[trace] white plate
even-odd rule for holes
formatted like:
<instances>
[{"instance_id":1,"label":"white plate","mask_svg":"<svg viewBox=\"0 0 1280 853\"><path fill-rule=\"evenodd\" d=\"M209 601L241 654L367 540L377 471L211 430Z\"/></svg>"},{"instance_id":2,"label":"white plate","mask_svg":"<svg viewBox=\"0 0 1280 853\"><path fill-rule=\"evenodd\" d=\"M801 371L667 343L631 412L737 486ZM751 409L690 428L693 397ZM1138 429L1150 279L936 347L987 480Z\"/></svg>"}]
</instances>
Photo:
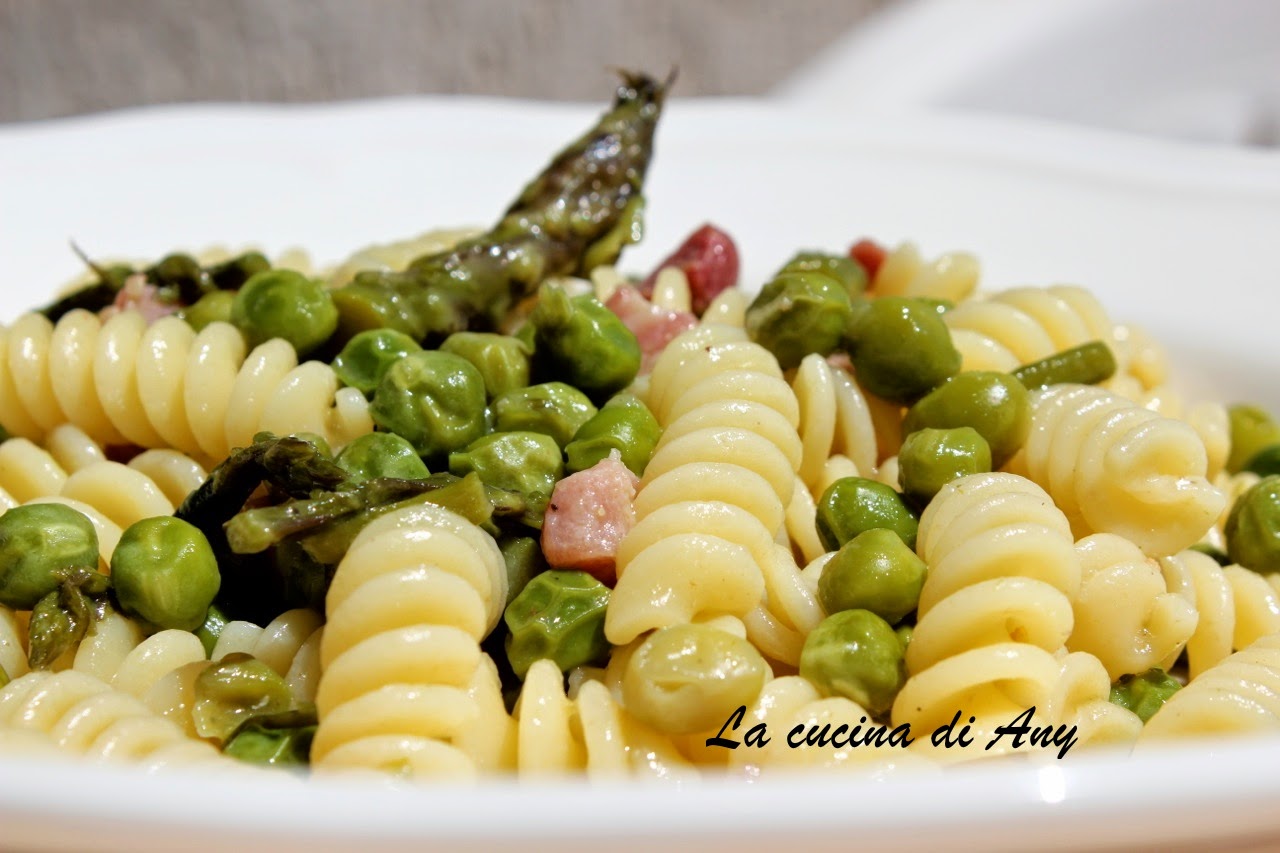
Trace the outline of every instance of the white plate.
<instances>
[{"instance_id":1,"label":"white plate","mask_svg":"<svg viewBox=\"0 0 1280 853\"><path fill-rule=\"evenodd\" d=\"M664 119L648 188L650 236L623 264L643 271L705 219L729 229L743 250L746 280L755 284L797 247L843 248L858 236L917 240L929 254L962 247L983 259L985 288L1073 281L1093 287L1116 319L1139 321L1175 347L1176 362L1192 385L1280 406L1274 383L1277 236L1280 232L1280 157L1260 153L1190 147L1012 121L827 115L743 102L674 103ZM709 783L681 791L626 787L484 785L476 790L387 791L375 786L168 777L156 780L110 769L0 763L0 845L37 849L204 849L233 843L266 849L421 848L426 844L535 843L560 850L665 843L773 848L781 844L989 849L1196 844L1210 838L1240 848L1280 840L1280 744L1279 740L1205 744L1140 758L1077 755L1041 766L1009 763L917 779L798 778L771 785ZM417 100L316 108L181 108L0 129L0 251L7 279L0 291L2 317L36 304L78 269L68 238L95 255L157 256L170 249L214 243L306 246L322 259L336 259L357 246L445 224L490 222L551 153L591 123L595 108L451 100Z\"/></svg>"}]
</instances>

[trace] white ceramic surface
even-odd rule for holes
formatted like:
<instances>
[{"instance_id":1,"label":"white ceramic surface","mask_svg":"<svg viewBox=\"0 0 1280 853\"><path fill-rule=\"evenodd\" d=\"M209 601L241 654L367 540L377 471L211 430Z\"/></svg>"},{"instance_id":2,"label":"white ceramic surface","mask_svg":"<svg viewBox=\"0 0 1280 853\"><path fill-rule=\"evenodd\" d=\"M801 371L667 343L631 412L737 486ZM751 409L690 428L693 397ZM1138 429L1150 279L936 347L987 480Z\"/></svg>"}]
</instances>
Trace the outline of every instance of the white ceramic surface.
<instances>
[{"instance_id":1,"label":"white ceramic surface","mask_svg":"<svg viewBox=\"0 0 1280 853\"><path fill-rule=\"evenodd\" d=\"M797 247L842 248L861 235L918 241L927 254L963 247L983 258L985 288L1073 281L1093 287L1116 318L1140 321L1170 345L1189 384L1227 397L1248 396L1280 409L1275 382L1276 246L1280 231L1280 156L1229 149L1199 148L1012 121L947 118L890 119L739 102L675 103L664 120L649 184L649 236L623 263L643 271L704 219L728 228L742 247L747 282L756 283ZM213 849L232 843L252 849L414 849L502 844L566 850L663 844L767 849L779 846L998 849L1197 846L1213 837L1222 849L1263 849L1280 840L1280 741L1207 742L1136 758L1072 753L1065 762L1006 763L915 778L793 778L770 784L710 783L679 791L650 788L486 784L477 789L387 790L383 785L321 784L285 779L147 778L112 769L0 762L0 846L24 849ZM290 109L182 108L0 129L0 317L37 303L78 269L68 238L93 255L147 256L214 243L308 246L319 259L335 259L358 246L444 224L490 222L556 148L588 126L596 108L433 100Z\"/></svg>"}]
</instances>

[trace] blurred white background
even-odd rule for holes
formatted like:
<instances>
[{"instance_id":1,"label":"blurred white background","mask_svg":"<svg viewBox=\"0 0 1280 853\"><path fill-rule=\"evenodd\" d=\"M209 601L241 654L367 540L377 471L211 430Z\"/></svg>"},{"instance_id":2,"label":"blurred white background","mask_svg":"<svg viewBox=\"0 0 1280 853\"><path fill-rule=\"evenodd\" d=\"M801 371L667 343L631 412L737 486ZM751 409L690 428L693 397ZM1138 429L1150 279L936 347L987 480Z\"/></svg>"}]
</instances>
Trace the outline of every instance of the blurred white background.
<instances>
[{"instance_id":1,"label":"blurred white background","mask_svg":"<svg viewBox=\"0 0 1280 853\"><path fill-rule=\"evenodd\" d=\"M679 96L768 94L856 117L870 112L928 110L995 112L1196 141L1259 146L1280 145L1280 0L786 0L371 0L0 0L0 121L23 121L155 103L202 101L321 101L423 93L454 93L597 101L611 84L610 67L637 66L657 72L680 66Z\"/></svg>"}]
</instances>

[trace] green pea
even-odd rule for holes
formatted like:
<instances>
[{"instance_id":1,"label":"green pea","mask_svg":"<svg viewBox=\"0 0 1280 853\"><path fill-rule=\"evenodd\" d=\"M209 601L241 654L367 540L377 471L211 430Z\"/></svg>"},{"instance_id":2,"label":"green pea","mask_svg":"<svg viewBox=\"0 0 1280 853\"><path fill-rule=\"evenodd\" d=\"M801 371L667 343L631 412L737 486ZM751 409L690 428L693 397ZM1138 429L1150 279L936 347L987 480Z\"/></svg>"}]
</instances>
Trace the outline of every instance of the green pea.
<instances>
[{"instance_id":1,"label":"green pea","mask_svg":"<svg viewBox=\"0 0 1280 853\"><path fill-rule=\"evenodd\" d=\"M901 297L882 297L872 301L854 317L850 331L853 345L851 359L860 383L871 393L891 401L908 404L923 396L959 371L962 357L952 344L949 331L934 307L918 300Z\"/></svg>"},{"instance_id":2,"label":"green pea","mask_svg":"<svg viewBox=\"0 0 1280 853\"><path fill-rule=\"evenodd\" d=\"M492 333L470 332L457 332L446 338L439 349L460 356L471 362L483 377L487 395L491 399L529 384L530 379L532 344L517 337Z\"/></svg>"},{"instance_id":3,"label":"green pea","mask_svg":"<svg viewBox=\"0 0 1280 853\"><path fill-rule=\"evenodd\" d=\"M0 603L16 610L31 610L41 598L58 589L68 570L78 567L97 567L99 562L98 537L91 521L81 513L65 505L37 503L14 507L0 515Z\"/></svg>"},{"instance_id":4,"label":"green pea","mask_svg":"<svg viewBox=\"0 0 1280 853\"><path fill-rule=\"evenodd\" d=\"M628 394L619 394L612 398L589 420L580 427L565 448L567 460L566 470L572 473L588 469L607 457L614 450L619 451L624 465L638 476L642 475L663 432L650 410L637 398Z\"/></svg>"},{"instance_id":5,"label":"green pea","mask_svg":"<svg viewBox=\"0 0 1280 853\"><path fill-rule=\"evenodd\" d=\"M770 351L784 370L796 367L804 357L812 353L826 355L840 347L845 338L854 314L854 308L848 288L839 280L819 270L783 272L766 284L746 311L745 325L750 338Z\"/></svg>"},{"instance_id":6,"label":"green pea","mask_svg":"<svg viewBox=\"0 0 1280 853\"><path fill-rule=\"evenodd\" d=\"M578 388L594 400L604 400L631 384L640 369L641 351L636 337L614 313L590 295L569 298L561 288L544 288L529 321L535 329L535 346L533 356L533 374L541 381L563 381Z\"/></svg>"},{"instance_id":7,"label":"green pea","mask_svg":"<svg viewBox=\"0 0 1280 853\"><path fill-rule=\"evenodd\" d=\"M1231 450L1226 466L1231 473L1237 473L1248 468L1253 459L1265 450L1280 444L1280 427L1265 410L1255 405L1238 404L1228 407Z\"/></svg>"},{"instance_id":8,"label":"green pea","mask_svg":"<svg viewBox=\"0 0 1280 853\"><path fill-rule=\"evenodd\" d=\"M820 497L816 510L816 526L818 535L824 547L829 551L836 550L866 531L877 529L887 529L899 536L908 547L914 548L918 529L918 521L904 503L900 494L887 485L862 477L845 477L831 484Z\"/></svg>"},{"instance_id":9,"label":"green pea","mask_svg":"<svg viewBox=\"0 0 1280 853\"><path fill-rule=\"evenodd\" d=\"M181 316L197 332L214 322L231 322L232 305L235 299L235 292L223 290L215 290L205 294L189 308L184 309Z\"/></svg>"},{"instance_id":10,"label":"green pea","mask_svg":"<svg viewBox=\"0 0 1280 853\"><path fill-rule=\"evenodd\" d=\"M992 470L991 452L986 442L977 431L968 426L952 429L922 429L908 435L899 452L899 479L905 496L922 507L948 483L961 477Z\"/></svg>"},{"instance_id":11,"label":"green pea","mask_svg":"<svg viewBox=\"0 0 1280 853\"><path fill-rule=\"evenodd\" d=\"M464 448L485 433L485 399L484 382L475 367L459 356L437 351L425 351L409 354L393 364L377 387L370 408L370 414L377 425L410 441L418 455L430 460Z\"/></svg>"},{"instance_id":12,"label":"green pea","mask_svg":"<svg viewBox=\"0 0 1280 853\"><path fill-rule=\"evenodd\" d=\"M374 392L391 366L406 355L421 351L422 347L414 339L403 333L390 329L377 329L361 332L350 339L332 362L333 371L345 385L356 388L367 395Z\"/></svg>"},{"instance_id":13,"label":"green pea","mask_svg":"<svg viewBox=\"0 0 1280 853\"><path fill-rule=\"evenodd\" d=\"M647 637L636 649L628 661L623 677L622 692L626 708L639 719L660 731L672 734L687 734L717 729L739 706L751 704L759 694L769 674L768 666L761 655L751 643L733 634L702 624L684 624L659 629Z\"/></svg>"},{"instance_id":14,"label":"green pea","mask_svg":"<svg viewBox=\"0 0 1280 853\"><path fill-rule=\"evenodd\" d=\"M1170 697L1182 687L1181 683L1160 668L1152 668L1141 674L1125 674L1112 687L1109 698L1110 702L1133 712L1146 724Z\"/></svg>"},{"instance_id":15,"label":"green pea","mask_svg":"<svg viewBox=\"0 0 1280 853\"><path fill-rule=\"evenodd\" d=\"M826 696L845 696L875 715L882 715L888 712L906 677L903 646L893 628L882 618L867 610L856 609L841 611L829 616L810 633L801 652L799 672Z\"/></svg>"},{"instance_id":16,"label":"green pea","mask_svg":"<svg viewBox=\"0 0 1280 853\"><path fill-rule=\"evenodd\" d=\"M486 485L520 494L525 499L525 509L519 518L524 524L537 529L541 528L545 511L555 484L563 475L562 452L551 437L531 432L504 432L484 436L471 443L464 451L452 453L449 457L449 471L459 477L474 471Z\"/></svg>"},{"instance_id":17,"label":"green pea","mask_svg":"<svg viewBox=\"0 0 1280 853\"><path fill-rule=\"evenodd\" d=\"M925 563L892 530L874 529L864 532L844 545L826 564L819 580L818 598L827 614L848 610L861 609L871 611L891 624L896 624L916 608L927 571Z\"/></svg>"},{"instance_id":18,"label":"green pea","mask_svg":"<svg viewBox=\"0 0 1280 853\"><path fill-rule=\"evenodd\" d=\"M188 304L194 303L213 286L207 273L192 256L184 253L174 253L166 256L145 271L147 280L158 287L175 295L180 302Z\"/></svg>"},{"instance_id":19,"label":"green pea","mask_svg":"<svg viewBox=\"0 0 1280 853\"><path fill-rule=\"evenodd\" d=\"M140 520L125 530L111 558L112 580L117 599L125 612L137 616L158 627L194 631L205 623L209 608L220 587L220 573L213 551L203 533L192 524L172 516L162 516Z\"/></svg>"},{"instance_id":20,"label":"green pea","mask_svg":"<svg viewBox=\"0 0 1280 853\"><path fill-rule=\"evenodd\" d=\"M509 605L523 590L532 578L548 570L548 566L541 549L538 539L528 536L509 536L503 538L499 543L507 572L508 582L507 604Z\"/></svg>"},{"instance_id":21,"label":"green pea","mask_svg":"<svg viewBox=\"0 0 1280 853\"><path fill-rule=\"evenodd\" d=\"M5 669L3 665L0 665L0 689L3 689L6 685L10 683L11 679L8 673Z\"/></svg>"},{"instance_id":22,"label":"green pea","mask_svg":"<svg viewBox=\"0 0 1280 853\"><path fill-rule=\"evenodd\" d=\"M1020 381L1010 374L987 371L962 372L947 380L919 400L908 412L903 422L903 433L908 434L926 428L944 429L970 427L977 431L989 445L994 468L1000 468L1023 446L1030 431L1031 409L1029 394Z\"/></svg>"},{"instance_id":23,"label":"green pea","mask_svg":"<svg viewBox=\"0 0 1280 853\"><path fill-rule=\"evenodd\" d=\"M334 461L338 466L349 473L353 482L385 477L404 479L422 479L429 476L428 468L408 441L395 433L374 432L358 437L343 448Z\"/></svg>"},{"instance_id":24,"label":"green pea","mask_svg":"<svg viewBox=\"0 0 1280 853\"><path fill-rule=\"evenodd\" d=\"M604 619L610 596L609 589L589 574L579 571L546 571L532 578L505 610L504 620L510 632L506 642L506 653L516 675L523 680L531 665L538 660L550 659L564 672L577 666L599 662L607 656L610 647L604 635Z\"/></svg>"},{"instance_id":25,"label":"green pea","mask_svg":"<svg viewBox=\"0 0 1280 853\"><path fill-rule=\"evenodd\" d=\"M227 624L230 620L221 608L216 604L210 604L203 625L194 632L204 647L206 656L211 656L219 638Z\"/></svg>"},{"instance_id":26,"label":"green pea","mask_svg":"<svg viewBox=\"0 0 1280 853\"><path fill-rule=\"evenodd\" d=\"M236 294L232 307L231 320L242 332L251 346L256 346L268 340L281 337L291 343L301 359L330 339L337 327L338 313L329 291L319 282L293 270L279 269L254 274Z\"/></svg>"},{"instance_id":27,"label":"green pea","mask_svg":"<svg viewBox=\"0 0 1280 853\"><path fill-rule=\"evenodd\" d=\"M271 262L261 252L251 251L211 266L207 268L207 273L214 286L222 290L238 290L254 275L271 269Z\"/></svg>"},{"instance_id":28,"label":"green pea","mask_svg":"<svg viewBox=\"0 0 1280 853\"><path fill-rule=\"evenodd\" d=\"M1017 368L1012 374L1028 389L1035 390L1056 384L1097 384L1111 378L1117 369L1115 358L1109 347L1103 341L1092 341L1051 355L1043 359Z\"/></svg>"},{"instance_id":29,"label":"green pea","mask_svg":"<svg viewBox=\"0 0 1280 853\"><path fill-rule=\"evenodd\" d=\"M576 388L561 382L549 382L506 392L493 400L492 409L496 431L528 431L542 433L552 437L560 448L566 446L580 427L596 415L597 410L588 397Z\"/></svg>"},{"instance_id":30,"label":"green pea","mask_svg":"<svg viewBox=\"0 0 1280 853\"><path fill-rule=\"evenodd\" d=\"M1280 475L1272 475L1263 479L1241 495L1233 506L1224 529L1230 559L1235 563L1259 573L1270 574L1280 572Z\"/></svg>"},{"instance_id":31,"label":"green pea","mask_svg":"<svg viewBox=\"0 0 1280 853\"><path fill-rule=\"evenodd\" d=\"M860 295L866 291L868 283L866 272L861 265L847 255L833 254L811 251L804 251L798 253L779 269L778 274L789 272L820 272L842 284L851 295Z\"/></svg>"},{"instance_id":32,"label":"green pea","mask_svg":"<svg viewBox=\"0 0 1280 853\"><path fill-rule=\"evenodd\" d=\"M289 710L293 703L292 692L283 678L265 663L249 655L237 653L227 655L222 661L203 670L195 679L192 718L199 736L224 741L237 730L244 721L256 716L281 713Z\"/></svg>"}]
</instances>

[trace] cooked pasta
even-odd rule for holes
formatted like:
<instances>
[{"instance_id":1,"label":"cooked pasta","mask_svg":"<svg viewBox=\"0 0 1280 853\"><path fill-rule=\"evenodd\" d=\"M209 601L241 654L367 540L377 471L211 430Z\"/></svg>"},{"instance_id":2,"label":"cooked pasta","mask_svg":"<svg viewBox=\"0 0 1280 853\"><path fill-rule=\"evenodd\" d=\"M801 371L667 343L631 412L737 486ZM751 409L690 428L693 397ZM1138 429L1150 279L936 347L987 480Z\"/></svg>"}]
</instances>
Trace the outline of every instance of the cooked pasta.
<instances>
[{"instance_id":1,"label":"cooked pasta","mask_svg":"<svg viewBox=\"0 0 1280 853\"><path fill-rule=\"evenodd\" d=\"M54 324L38 314L26 314L0 334L0 423L12 434L38 441L60 424L73 423L100 444L131 444L147 448L173 448L192 456L221 461L233 447L248 445L257 431L316 433L337 447L372 429L365 398L354 389L341 388L331 368L321 362L298 363L293 347L283 340L268 341L247 354L243 336L229 324L214 322L197 334L183 321L168 316L149 325L140 312L122 311L104 323L88 311L74 310Z\"/></svg>"},{"instance_id":2,"label":"cooked pasta","mask_svg":"<svg viewBox=\"0 0 1280 853\"><path fill-rule=\"evenodd\" d=\"M1079 287L1061 285L1045 288L1022 287L1003 291L986 298L962 302L943 317L963 358L963 369L1008 371L1095 339L1112 345L1114 341L1114 327L1103 308L1089 292Z\"/></svg>"},{"instance_id":3,"label":"cooked pasta","mask_svg":"<svg viewBox=\"0 0 1280 853\"><path fill-rule=\"evenodd\" d=\"M1194 429L1182 422L1160 416L1099 388L1059 384L1034 395L1031 433L1024 450L1023 463L1030 478L1046 488L1071 521L1073 530L1080 536L1093 532L1118 533L1136 544L1151 557L1168 556L1198 541L1220 515L1226 499L1206 478L1208 462L1204 444Z\"/></svg>"},{"instance_id":4,"label":"cooked pasta","mask_svg":"<svg viewBox=\"0 0 1280 853\"><path fill-rule=\"evenodd\" d=\"M1090 652L1102 662L1112 681L1125 674L1140 673L1154 666L1169 668L1197 628L1198 614L1194 601L1168 588L1157 563L1128 540L1113 534L1094 534L1079 541L1075 546L1082 572L1081 587L1073 602L1075 625L1067 645L1070 649Z\"/></svg>"},{"instance_id":5,"label":"cooked pasta","mask_svg":"<svg viewBox=\"0 0 1280 853\"><path fill-rule=\"evenodd\" d=\"M947 485L922 514L917 548L930 567L919 601L917 624L906 653L908 678L893 706L894 723L909 723L916 731L930 731L949 722L957 710L976 717L975 731L987 732L1033 706L1043 710L1062 673L1058 657L1073 629L1071 601L1080 588L1081 574L1066 518L1036 484L1012 474L984 474L962 478Z\"/></svg>"},{"instance_id":6,"label":"cooked pasta","mask_svg":"<svg viewBox=\"0 0 1280 853\"><path fill-rule=\"evenodd\" d=\"M1280 634L1271 634L1260 638L1246 648L1218 662L1165 702L1145 726L1141 739L1142 743L1175 737L1236 735L1253 732L1273 732L1280 724Z\"/></svg>"},{"instance_id":7,"label":"cooked pasta","mask_svg":"<svg viewBox=\"0 0 1280 853\"><path fill-rule=\"evenodd\" d=\"M932 261L925 261L914 243L905 242L889 253L876 274L873 285L877 294L945 299L958 302L970 296L977 286L980 272L978 260L968 253L956 252L945 254Z\"/></svg>"},{"instance_id":8,"label":"cooked pasta","mask_svg":"<svg viewBox=\"0 0 1280 853\"><path fill-rule=\"evenodd\" d=\"M82 672L72 671L54 674L39 672L28 673L0 690L0 731L34 732L45 735L59 750L98 760L135 762L151 772L175 766L222 762L222 756L210 744L190 737L177 725L154 714L135 697L112 688L97 678Z\"/></svg>"},{"instance_id":9,"label":"cooked pasta","mask_svg":"<svg viewBox=\"0 0 1280 853\"><path fill-rule=\"evenodd\" d=\"M573 699L565 695L563 674L552 662L544 660L535 663L528 671L515 712L517 731L517 752L514 767L521 776L544 777L583 772L592 780L632 777L663 779L687 778L696 772L669 739L637 720L621 708L601 682L588 679L579 685Z\"/></svg>"},{"instance_id":10,"label":"cooked pasta","mask_svg":"<svg viewBox=\"0 0 1280 853\"><path fill-rule=\"evenodd\" d=\"M416 775L469 775L498 763L492 729L484 730L486 711L505 720L499 695L486 683L497 677L478 644L501 616L507 582L503 559L491 538L457 515L437 507L423 505L385 515L369 525L355 539L333 578L326 602L328 620L321 644L321 675L315 700L320 722L312 750L312 761L318 768L406 768Z\"/></svg>"},{"instance_id":11,"label":"cooked pasta","mask_svg":"<svg viewBox=\"0 0 1280 853\"><path fill-rule=\"evenodd\" d=\"M1236 565L1223 567L1206 554L1189 550L1160 560L1161 570L1170 590L1185 598L1199 616L1196 626L1186 645L1187 668L1190 679L1194 680L1235 651L1245 649L1260 637L1280 632L1280 595L1267 578Z\"/></svg>"},{"instance_id":12,"label":"cooked pasta","mask_svg":"<svg viewBox=\"0 0 1280 853\"><path fill-rule=\"evenodd\" d=\"M606 635L615 645L625 645L648 630L723 614L744 618L752 639L774 658L795 663L804 634L820 616L788 553L778 551L774 541L782 527L783 511L791 499L802 450L796 430L799 415L797 402L771 355L734 328L704 326L681 335L665 349L652 374L649 403L664 431L636 495L636 524L618 546L618 580L606 619ZM774 607L766 605L766 586Z\"/></svg>"}]
</instances>

